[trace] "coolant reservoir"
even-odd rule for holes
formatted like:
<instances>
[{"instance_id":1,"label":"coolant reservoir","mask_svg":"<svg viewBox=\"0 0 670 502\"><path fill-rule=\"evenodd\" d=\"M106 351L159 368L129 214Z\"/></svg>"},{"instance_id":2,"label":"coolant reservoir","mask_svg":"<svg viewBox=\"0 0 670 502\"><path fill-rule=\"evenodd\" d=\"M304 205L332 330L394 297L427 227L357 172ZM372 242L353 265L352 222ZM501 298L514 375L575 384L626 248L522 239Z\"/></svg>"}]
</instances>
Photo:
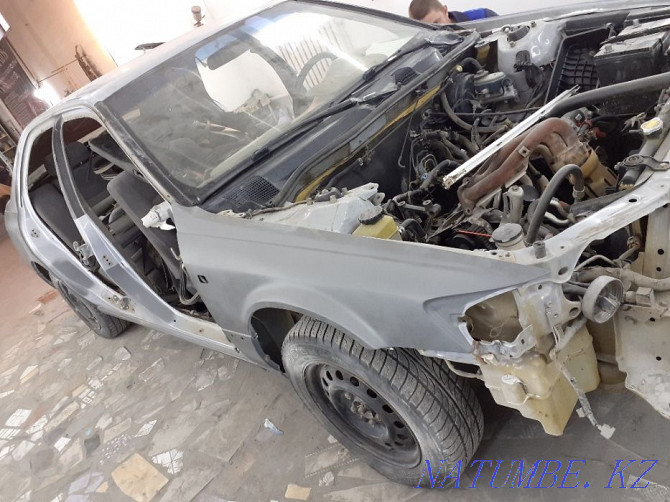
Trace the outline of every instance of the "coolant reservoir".
<instances>
[{"instance_id":1,"label":"coolant reservoir","mask_svg":"<svg viewBox=\"0 0 670 502\"><path fill-rule=\"evenodd\" d=\"M398 226L393 218L388 215L384 215L382 210L378 205L361 214L359 217L360 224L353 233L353 235L387 239L402 240L398 231Z\"/></svg>"}]
</instances>

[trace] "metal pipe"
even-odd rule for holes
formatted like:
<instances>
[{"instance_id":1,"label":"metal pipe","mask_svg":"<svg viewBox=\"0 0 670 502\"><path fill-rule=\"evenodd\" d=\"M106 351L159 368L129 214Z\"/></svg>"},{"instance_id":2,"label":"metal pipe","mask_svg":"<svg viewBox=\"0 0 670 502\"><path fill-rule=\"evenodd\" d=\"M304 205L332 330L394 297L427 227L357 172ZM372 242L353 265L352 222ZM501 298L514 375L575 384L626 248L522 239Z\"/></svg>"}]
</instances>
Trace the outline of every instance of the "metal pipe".
<instances>
[{"instance_id":1,"label":"metal pipe","mask_svg":"<svg viewBox=\"0 0 670 502\"><path fill-rule=\"evenodd\" d=\"M558 199L554 198L550 203L551 207L555 208L559 213L562 216L567 219L568 219L569 215L568 211L566 210Z\"/></svg>"},{"instance_id":2,"label":"metal pipe","mask_svg":"<svg viewBox=\"0 0 670 502\"><path fill-rule=\"evenodd\" d=\"M579 272L578 276L580 282L590 282L594 280L598 277L604 275L617 278L623 281L629 282L638 287L642 287L649 288L655 291L670 291L670 278L658 279L652 278L630 270L626 269L607 267L593 267Z\"/></svg>"},{"instance_id":3,"label":"metal pipe","mask_svg":"<svg viewBox=\"0 0 670 502\"><path fill-rule=\"evenodd\" d=\"M448 360L443 359L451 372L457 375L465 378L469 378L478 379L484 381L484 379L481 372L475 374L459 370L455 368L452 362Z\"/></svg>"},{"instance_id":4,"label":"metal pipe","mask_svg":"<svg viewBox=\"0 0 670 502\"><path fill-rule=\"evenodd\" d=\"M475 174L469 182L462 185L458 190L458 197L461 204L466 210L471 209L477 201L503 185L523 171L527 166L531 154L539 147L549 156L553 164L583 164L589 157L591 150L581 143L576 132L566 120L555 118L550 118L541 123L536 125L525 134L506 145L485 167Z\"/></svg>"},{"instance_id":5,"label":"metal pipe","mask_svg":"<svg viewBox=\"0 0 670 502\"><path fill-rule=\"evenodd\" d=\"M506 123L504 123L497 132L493 133L490 135L483 141L482 145L483 147L487 147L489 145L494 141L501 135L510 130L510 126Z\"/></svg>"},{"instance_id":6,"label":"metal pipe","mask_svg":"<svg viewBox=\"0 0 670 502\"><path fill-rule=\"evenodd\" d=\"M606 261L609 265L615 266L616 264L610 259L602 255L594 255L583 262L576 266L574 270L575 272L598 260Z\"/></svg>"},{"instance_id":7,"label":"metal pipe","mask_svg":"<svg viewBox=\"0 0 670 502\"><path fill-rule=\"evenodd\" d=\"M561 219L551 213L546 212L544 216L544 219L555 225L561 226L564 227L569 225L570 221L567 219Z\"/></svg>"},{"instance_id":8,"label":"metal pipe","mask_svg":"<svg viewBox=\"0 0 670 502\"><path fill-rule=\"evenodd\" d=\"M463 178L493 156L501 149L527 131L551 112L554 107L574 94L575 89L571 89L564 92L538 110L500 138L494 141L487 146L476 155L464 163L457 169L445 176L442 181L444 188L448 190L457 182Z\"/></svg>"}]
</instances>

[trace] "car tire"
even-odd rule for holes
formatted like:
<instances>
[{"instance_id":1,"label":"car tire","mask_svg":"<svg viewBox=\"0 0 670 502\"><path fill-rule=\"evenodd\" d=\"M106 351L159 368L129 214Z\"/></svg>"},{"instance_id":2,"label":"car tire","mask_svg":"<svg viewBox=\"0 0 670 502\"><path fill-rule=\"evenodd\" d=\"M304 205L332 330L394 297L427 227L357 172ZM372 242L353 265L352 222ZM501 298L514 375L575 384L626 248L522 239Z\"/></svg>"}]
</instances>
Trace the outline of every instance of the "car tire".
<instances>
[{"instance_id":1,"label":"car tire","mask_svg":"<svg viewBox=\"0 0 670 502\"><path fill-rule=\"evenodd\" d=\"M449 370L444 361L424 357L414 350L368 349L333 327L312 318L303 317L292 328L283 342L282 357L284 368L300 398L333 436L353 454L393 481L414 486L432 486L441 470L436 486L446 487L455 483L456 478L449 479L442 486L442 479L460 462L460 473L466 467L480 443L483 431L483 414L478 400L466 381ZM433 479L425 473L426 459L430 461Z\"/></svg>"},{"instance_id":2,"label":"car tire","mask_svg":"<svg viewBox=\"0 0 670 502\"><path fill-rule=\"evenodd\" d=\"M56 280L54 285L65 301L79 318L97 335L103 338L110 339L114 338L120 335L130 326L130 322L101 312L96 306L71 290L61 282Z\"/></svg>"}]
</instances>

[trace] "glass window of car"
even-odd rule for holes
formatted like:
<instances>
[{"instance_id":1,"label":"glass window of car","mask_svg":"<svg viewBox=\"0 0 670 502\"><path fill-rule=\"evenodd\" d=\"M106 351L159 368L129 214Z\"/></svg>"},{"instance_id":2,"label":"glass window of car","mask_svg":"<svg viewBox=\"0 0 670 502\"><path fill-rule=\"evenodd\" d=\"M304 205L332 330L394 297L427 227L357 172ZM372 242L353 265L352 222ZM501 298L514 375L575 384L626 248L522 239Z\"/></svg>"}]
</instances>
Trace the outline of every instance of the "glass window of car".
<instances>
[{"instance_id":1,"label":"glass window of car","mask_svg":"<svg viewBox=\"0 0 670 502\"><path fill-rule=\"evenodd\" d=\"M165 173L186 192L196 194L214 180L221 177L265 145L340 95L358 81L367 69L384 60L415 36L420 28L380 17L333 7L290 2L273 7L228 28L173 57L118 91L107 100L108 107L122 120L138 142Z\"/></svg>"}]
</instances>

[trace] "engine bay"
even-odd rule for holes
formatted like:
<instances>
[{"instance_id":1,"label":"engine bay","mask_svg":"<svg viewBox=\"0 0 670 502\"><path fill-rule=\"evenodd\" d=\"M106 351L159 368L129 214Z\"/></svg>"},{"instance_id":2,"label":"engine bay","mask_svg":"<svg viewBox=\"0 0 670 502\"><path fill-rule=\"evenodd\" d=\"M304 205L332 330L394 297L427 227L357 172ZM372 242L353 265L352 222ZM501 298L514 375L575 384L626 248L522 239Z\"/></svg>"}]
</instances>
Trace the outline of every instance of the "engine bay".
<instances>
[{"instance_id":1,"label":"engine bay","mask_svg":"<svg viewBox=\"0 0 670 502\"><path fill-rule=\"evenodd\" d=\"M668 94L653 89L627 101L624 111L617 108L621 98L577 107L558 116L542 115L521 133L501 142L507 133L555 101L556 92L594 91L599 81L604 85L618 84L663 72L668 65L669 21L636 22L618 32L612 27L588 30L588 44L573 44L582 34L565 35L565 21L541 21L506 27L479 40L471 57L466 57L451 69L437 97L426 107L415 112L388 141L377 146L325 182L309 199L292 204L246 212L245 217L325 229L355 234L356 225L341 221L325 222L318 208L320 204L350 205L354 199L346 188L363 187L362 181L377 185L377 221L390 216L397 227L396 237L404 240L467 250L513 249L552 237L636 185L643 169L630 156L652 157L666 131ZM632 234L623 232L587 251L585 259L600 255L610 260L636 257L630 250ZM387 166L381 176L366 175L365 163L374 164L378 150L400 151L395 165ZM368 211L360 211L359 234L376 235ZM334 218L358 218L352 211L332 212ZM477 164L482 152L493 145L499 149ZM621 58L635 58L645 64L621 65ZM567 80L565 66L580 67ZM579 65L574 65L574 57L582 57ZM613 80L614 66L620 69ZM392 189L382 195L381 188Z\"/></svg>"},{"instance_id":2,"label":"engine bay","mask_svg":"<svg viewBox=\"0 0 670 502\"><path fill-rule=\"evenodd\" d=\"M234 214L251 219L369 237L407 241L514 260L517 251L540 261L548 257L548 242L617 201L640 202L638 196L625 197L656 173L668 169L666 139L670 122L670 80L665 73L669 67L670 22L666 19L626 19L622 24L608 23L582 30L569 29L565 21L539 21L500 29L481 38L470 54L451 68L436 96L378 144L327 179L310 197L281 206ZM650 210L625 226L604 219L596 225L605 235L587 242L575 262L555 272L560 280L500 295L470 308L460 320L475 343L476 372L463 374L484 380L497 402L520 410L523 415L539 420L549 434L561 434L577 399L588 417L606 437L612 433L590 413L585 393L596 388L609 365L629 374L626 384L668 417L667 403L658 397L658 388L670 388L666 377L640 377L640 364L665 364L665 356L649 354L626 338L626 331L642 323L654 330L665 315L667 223L659 219L666 207ZM657 349L662 343L660 332L653 343ZM659 375L656 365L650 374Z\"/></svg>"}]
</instances>

